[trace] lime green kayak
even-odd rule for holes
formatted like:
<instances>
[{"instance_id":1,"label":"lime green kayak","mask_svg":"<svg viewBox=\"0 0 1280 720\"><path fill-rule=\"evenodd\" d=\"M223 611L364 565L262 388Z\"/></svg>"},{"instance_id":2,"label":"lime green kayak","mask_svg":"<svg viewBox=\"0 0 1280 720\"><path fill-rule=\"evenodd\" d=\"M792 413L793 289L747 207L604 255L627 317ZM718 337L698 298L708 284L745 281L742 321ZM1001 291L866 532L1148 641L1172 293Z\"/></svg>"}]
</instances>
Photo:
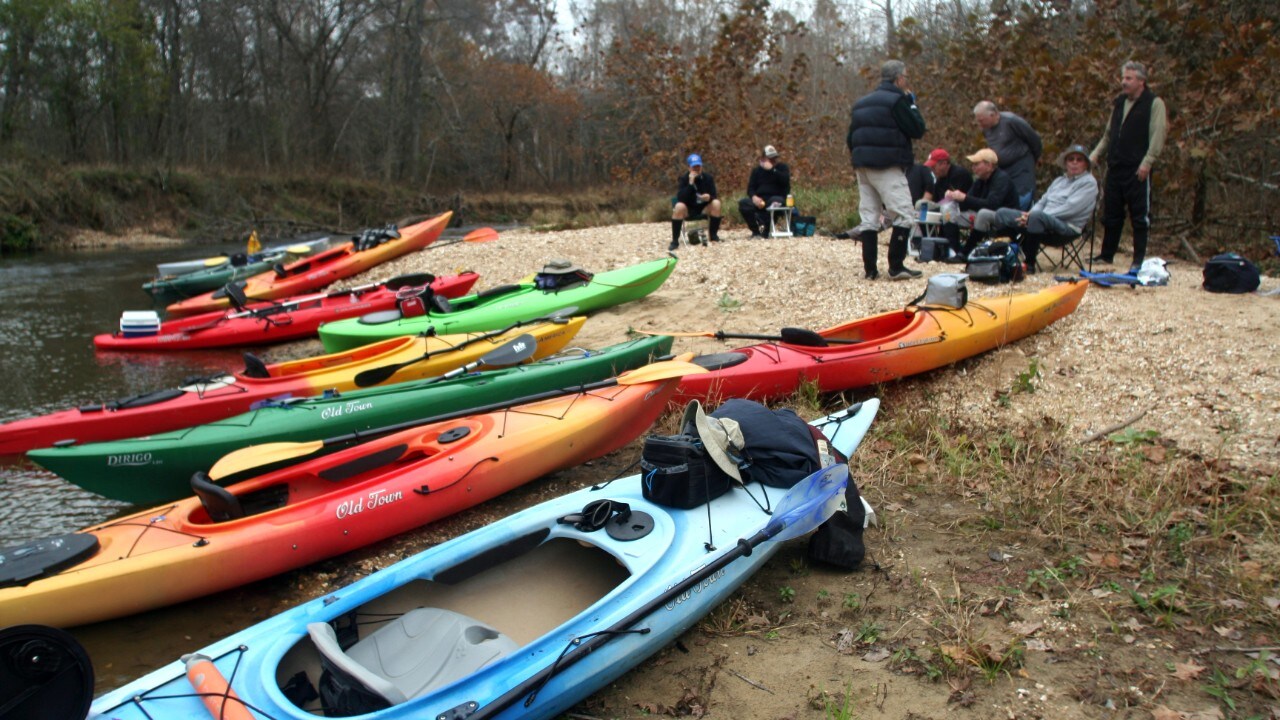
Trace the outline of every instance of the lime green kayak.
<instances>
[{"instance_id":1,"label":"lime green kayak","mask_svg":"<svg viewBox=\"0 0 1280 720\"><path fill-rule=\"evenodd\" d=\"M398 336L424 334L442 334L490 330L546 316L566 308L574 308L573 314L582 314L639 299L658 289L674 270L677 260L671 257L600 273L579 284L543 291L534 282L504 286L445 302L437 302L423 314L406 318L400 310L392 310L322 325L318 331L326 352L335 352Z\"/></svg>"},{"instance_id":2,"label":"lime green kayak","mask_svg":"<svg viewBox=\"0 0 1280 720\"><path fill-rule=\"evenodd\" d=\"M286 402L265 401L249 412L207 424L130 439L39 449L27 453L35 462L81 487L108 497L138 504L155 504L191 495L190 477L198 471L206 471L223 455L246 446L274 442L305 442L493 404L561 388L568 388L600 380L639 366L670 351L672 337L658 336L629 341L596 351L573 349L531 364L461 376L436 382L430 380L384 386Z\"/></svg>"}]
</instances>

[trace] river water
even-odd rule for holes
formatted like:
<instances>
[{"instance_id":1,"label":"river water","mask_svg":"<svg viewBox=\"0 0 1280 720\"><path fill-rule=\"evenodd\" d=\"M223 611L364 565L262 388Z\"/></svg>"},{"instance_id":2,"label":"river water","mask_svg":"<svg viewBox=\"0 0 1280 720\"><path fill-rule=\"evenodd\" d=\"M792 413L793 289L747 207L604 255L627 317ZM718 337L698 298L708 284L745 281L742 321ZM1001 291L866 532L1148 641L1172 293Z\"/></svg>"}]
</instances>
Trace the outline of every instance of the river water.
<instances>
[{"instance_id":1,"label":"river water","mask_svg":"<svg viewBox=\"0 0 1280 720\"><path fill-rule=\"evenodd\" d=\"M140 286L155 275L155 263L243 250L243 244L222 246L177 246L130 249L57 251L0 256L0 422L8 421L177 385L184 378L243 368L240 350L141 354L95 352L91 337L115 329L124 310L158 309ZM136 616L70 629L92 658L99 693L123 684L163 664L292 605L296 580L287 575L204 598ZM133 507L94 495L42 469L20 456L0 456L0 547L18 545L36 539L74 531L124 513Z\"/></svg>"}]
</instances>

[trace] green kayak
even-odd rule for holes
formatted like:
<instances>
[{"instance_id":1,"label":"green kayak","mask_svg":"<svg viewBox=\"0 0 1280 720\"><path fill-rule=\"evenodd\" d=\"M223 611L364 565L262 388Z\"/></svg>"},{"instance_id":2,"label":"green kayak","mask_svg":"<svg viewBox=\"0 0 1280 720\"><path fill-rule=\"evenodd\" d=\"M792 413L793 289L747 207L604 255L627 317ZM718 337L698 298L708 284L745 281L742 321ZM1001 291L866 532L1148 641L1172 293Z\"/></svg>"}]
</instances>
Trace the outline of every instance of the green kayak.
<instances>
[{"instance_id":1,"label":"green kayak","mask_svg":"<svg viewBox=\"0 0 1280 720\"><path fill-rule=\"evenodd\" d=\"M163 277L144 284L142 289L158 301L168 303L197 296L222 287L229 283L246 279L270 271L276 263L286 263L327 248L332 240L328 236L272 249L249 255L234 255L225 262L215 263L206 268L180 275Z\"/></svg>"},{"instance_id":2,"label":"green kayak","mask_svg":"<svg viewBox=\"0 0 1280 720\"><path fill-rule=\"evenodd\" d=\"M240 415L204 425L137 438L35 450L27 453L35 462L70 481L100 495L137 504L156 504L191 495L190 478L196 471L206 471L223 455L246 446L272 442L305 442L483 406L604 379L647 363L650 358L669 353L673 339L668 335L632 340L595 351L577 349L530 364L460 376L436 382L420 381L287 402L265 401L262 406ZM346 445L335 445L327 450L338 450Z\"/></svg>"},{"instance_id":3,"label":"green kayak","mask_svg":"<svg viewBox=\"0 0 1280 720\"><path fill-rule=\"evenodd\" d=\"M490 330L549 315L564 308L573 307L575 314L582 314L639 299L658 289L674 270L677 260L670 257L591 275L565 261L555 261L543 269L535 282L504 286L456 299L435 298L423 314L407 317L399 310L392 310L321 325L319 334L326 351L332 353L395 337L425 333L444 334ZM564 278L568 283L555 288L541 289L556 282L556 278Z\"/></svg>"}]
</instances>

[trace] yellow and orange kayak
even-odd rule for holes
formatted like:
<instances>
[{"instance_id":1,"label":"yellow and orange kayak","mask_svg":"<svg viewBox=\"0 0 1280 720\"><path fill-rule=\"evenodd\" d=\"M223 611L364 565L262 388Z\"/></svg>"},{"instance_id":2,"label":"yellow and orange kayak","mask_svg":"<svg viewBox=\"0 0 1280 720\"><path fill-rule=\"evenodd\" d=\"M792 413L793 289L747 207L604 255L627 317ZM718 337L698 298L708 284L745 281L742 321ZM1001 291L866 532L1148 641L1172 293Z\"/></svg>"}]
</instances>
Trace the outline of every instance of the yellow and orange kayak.
<instances>
[{"instance_id":1,"label":"yellow and orange kayak","mask_svg":"<svg viewBox=\"0 0 1280 720\"><path fill-rule=\"evenodd\" d=\"M190 599L261 579L398 534L475 505L541 476L611 452L642 434L662 412L684 372L704 372L689 363L669 361L639 368L591 389L496 411L432 423L390 434L223 488L193 477L192 485L199 495L26 547L0 549L0 556L35 558L23 572L27 584L0 588L0 626L35 623L64 627L104 620ZM18 572L0 562L0 572ZM268 458L272 444L259 447Z\"/></svg>"},{"instance_id":2,"label":"yellow and orange kayak","mask_svg":"<svg viewBox=\"0 0 1280 720\"><path fill-rule=\"evenodd\" d=\"M794 334L809 336L804 344L783 341L758 344L693 359L712 372L684 377L674 402L742 397L760 400L790 396L805 382L813 382L820 392L835 392L884 382L932 370L1021 339L1074 312L1088 287L1088 282L1072 280L1039 291L970 301L964 308L917 306L867 317L813 333L805 330Z\"/></svg>"},{"instance_id":3,"label":"yellow and orange kayak","mask_svg":"<svg viewBox=\"0 0 1280 720\"><path fill-rule=\"evenodd\" d=\"M251 301L279 299L319 290L337 281L363 272L381 263L423 248L438 238L448 224L452 213L446 212L428 220L398 230L399 238L383 238L381 242L362 245L352 241L284 266L279 270L270 270L247 279L243 288L244 295ZM166 310L170 318L226 309L232 305L225 292L219 289L169 305Z\"/></svg>"},{"instance_id":4,"label":"yellow and orange kayak","mask_svg":"<svg viewBox=\"0 0 1280 720\"><path fill-rule=\"evenodd\" d=\"M357 376L366 371L397 365L404 365L383 380L358 386L394 383L437 376L473 361L524 333L531 334L538 344L534 359L545 357L563 349L582 327L585 316L544 323L501 331L428 337L412 336L375 343L344 352L274 364L247 363L245 372L194 379L182 387L160 390L106 403L94 404L0 424L0 455L20 453L57 444L97 442L139 436L202 424L248 411L257 402L319 395L328 390L343 391L357 389Z\"/></svg>"}]
</instances>

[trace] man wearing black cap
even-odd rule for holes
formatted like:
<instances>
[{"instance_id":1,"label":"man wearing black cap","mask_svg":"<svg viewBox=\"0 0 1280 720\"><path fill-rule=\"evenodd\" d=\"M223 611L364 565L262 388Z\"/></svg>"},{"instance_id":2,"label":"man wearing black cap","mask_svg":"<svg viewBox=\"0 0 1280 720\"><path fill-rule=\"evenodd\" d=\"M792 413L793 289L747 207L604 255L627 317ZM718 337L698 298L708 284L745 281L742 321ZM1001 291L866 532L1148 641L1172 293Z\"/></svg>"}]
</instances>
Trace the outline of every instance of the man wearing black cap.
<instances>
[{"instance_id":1,"label":"man wearing black cap","mask_svg":"<svg viewBox=\"0 0 1280 720\"><path fill-rule=\"evenodd\" d=\"M1122 92L1115 99L1106 132L1088 158L1094 165L1105 154L1107 165L1102 222L1104 233L1100 254L1093 258L1093 262L1112 264L1118 247L1127 209L1133 234L1133 252L1131 273L1135 274L1144 260L1149 233L1152 185L1151 180L1152 168L1163 148L1167 130L1167 116L1164 102L1147 87L1147 74L1145 65L1131 61L1124 64L1120 81Z\"/></svg>"},{"instance_id":2,"label":"man wearing black cap","mask_svg":"<svg viewBox=\"0 0 1280 720\"><path fill-rule=\"evenodd\" d=\"M753 240L767 235L768 214L766 208L773 206L781 207L785 202L787 195L791 194L790 171L788 165L781 161L780 154L773 145L765 145L757 161L757 165L750 174L747 191L747 196L739 200L740 213L751 231Z\"/></svg>"},{"instance_id":3,"label":"man wearing black cap","mask_svg":"<svg viewBox=\"0 0 1280 720\"><path fill-rule=\"evenodd\" d=\"M721 222L721 206L713 175L703 171L703 162L701 156L695 153L687 157L688 172L681 175L672 216L672 238L668 249L673 251L678 248L679 238L684 222L689 217L705 214L709 217L708 228L709 241L717 243L720 239L718 234Z\"/></svg>"},{"instance_id":4,"label":"man wearing black cap","mask_svg":"<svg viewBox=\"0 0 1280 720\"><path fill-rule=\"evenodd\" d=\"M1066 172L1053 181L1045 193L1028 212L1007 208L979 211L979 216L988 215L987 221L994 230L1025 228L1021 244L1027 263L1027 273L1036 273L1036 257L1042 244L1058 245L1079 236L1093 211L1098 192L1097 181L1090 172L1090 162L1085 148L1081 145L1073 145L1061 154L1059 161Z\"/></svg>"}]
</instances>

